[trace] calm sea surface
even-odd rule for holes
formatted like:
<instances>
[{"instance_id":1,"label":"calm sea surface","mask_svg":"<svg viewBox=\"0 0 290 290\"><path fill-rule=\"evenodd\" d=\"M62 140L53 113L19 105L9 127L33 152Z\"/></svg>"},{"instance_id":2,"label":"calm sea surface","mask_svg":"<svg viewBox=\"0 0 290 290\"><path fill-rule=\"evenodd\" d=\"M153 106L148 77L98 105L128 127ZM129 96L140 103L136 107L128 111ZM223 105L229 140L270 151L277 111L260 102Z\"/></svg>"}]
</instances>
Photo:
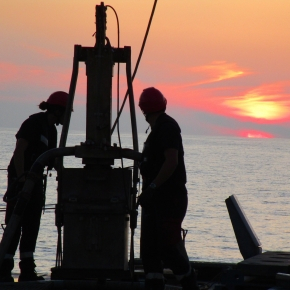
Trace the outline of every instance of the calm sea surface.
<instances>
[{"instance_id":1,"label":"calm sea surface","mask_svg":"<svg viewBox=\"0 0 290 290\"><path fill-rule=\"evenodd\" d=\"M290 251L290 227L289 223L290 213L290 139L252 139L224 137L183 136L188 182L189 205L187 215L182 226L189 231L185 241L190 260L235 262L242 261L224 200L232 194L237 196L246 214L262 244L263 250ZM50 275L50 268L55 266L55 259L57 235L54 223L54 210L47 209L42 217L41 226L35 255L38 273ZM15 146L15 137L16 129L10 129L0 128L0 169L6 169ZM46 202L48 206L56 203L56 172L52 170L52 176L48 178L47 198ZM71 130L67 146L77 145L85 140L85 133ZM2 197L6 190L6 171L0 170L0 209L4 209L5 205L2 201ZM65 167L82 167L81 160L67 156L65 160ZM129 148L132 143L130 135L122 135L122 146ZM139 257L139 229L137 229L135 237L135 256ZM146 135L141 134L139 140L141 151ZM3 225L5 213L0 211L0 220ZM18 267L14 267L14 274L19 272ZM111 142L118 143L115 135ZM125 165L131 165L129 161L125 161ZM115 162L115 166L119 167L120 163ZM16 263L18 258L17 252Z\"/></svg>"}]
</instances>

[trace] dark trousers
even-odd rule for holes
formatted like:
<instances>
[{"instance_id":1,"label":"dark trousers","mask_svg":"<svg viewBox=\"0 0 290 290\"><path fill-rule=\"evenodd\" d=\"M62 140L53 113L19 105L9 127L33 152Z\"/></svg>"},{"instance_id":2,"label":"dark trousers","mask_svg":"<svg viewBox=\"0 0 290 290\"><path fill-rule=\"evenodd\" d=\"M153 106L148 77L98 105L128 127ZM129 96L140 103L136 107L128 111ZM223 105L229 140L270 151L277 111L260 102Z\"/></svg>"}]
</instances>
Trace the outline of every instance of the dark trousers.
<instances>
[{"instance_id":1,"label":"dark trousers","mask_svg":"<svg viewBox=\"0 0 290 290\"><path fill-rule=\"evenodd\" d=\"M187 210L187 194L182 194L174 198L155 200L153 207L147 208L143 208L142 211L141 247L141 255L145 274L152 273L163 273L163 268L170 268L175 275L184 275L188 273L190 269L190 266L187 254L181 236L181 225Z\"/></svg>"},{"instance_id":2,"label":"dark trousers","mask_svg":"<svg viewBox=\"0 0 290 290\"><path fill-rule=\"evenodd\" d=\"M20 253L29 252L34 252L35 250L40 224L41 215L42 211L42 207L44 203L43 188L43 184L41 180L40 182L36 183L33 191L32 196L26 207L25 211L22 217L21 222L16 231L9 247L7 253L14 256L19 242L20 240L19 250L20 248ZM5 222L7 225L13 213L16 202L16 200L7 201L6 210ZM10 178L8 175L8 187L14 182L15 178Z\"/></svg>"}]
</instances>

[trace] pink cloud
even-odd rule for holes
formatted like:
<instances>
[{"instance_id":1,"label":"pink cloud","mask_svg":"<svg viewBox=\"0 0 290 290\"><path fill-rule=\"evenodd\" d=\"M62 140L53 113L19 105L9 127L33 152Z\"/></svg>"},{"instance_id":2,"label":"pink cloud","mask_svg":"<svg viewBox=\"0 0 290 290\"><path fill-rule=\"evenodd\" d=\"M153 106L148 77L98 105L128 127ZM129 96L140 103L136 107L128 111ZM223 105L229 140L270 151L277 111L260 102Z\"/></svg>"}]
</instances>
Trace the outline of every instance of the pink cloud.
<instances>
[{"instance_id":1,"label":"pink cloud","mask_svg":"<svg viewBox=\"0 0 290 290\"><path fill-rule=\"evenodd\" d=\"M244 86L232 85L220 83L219 86L192 86L192 82L176 83L172 82L168 83L146 83L137 78L134 81L135 106L138 107L138 102L139 96L144 88L154 86L160 90L168 100L168 108L172 109L179 108L185 108L191 110L197 110L237 119L241 121L248 121L258 123L280 123L290 120L290 81L279 82L248 88ZM16 86L21 90L24 88L35 87L48 88L53 91L58 89L69 90L71 75L71 68L66 69L51 67L43 67L27 65L16 65L12 63L2 62L0 65L0 88L7 91ZM221 62L214 62L212 64L188 69L198 74L199 72L204 73L205 78L199 80L199 83L217 82L221 80L232 78L241 77L245 75L239 72L248 70L240 70L237 65L231 63ZM84 105L86 102L86 78L84 66L80 66L79 75L77 85L75 103ZM120 75L120 106L127 90L127 81L125 75ZM114 107L116 105L116 72L115 70L113 81L112 94ZM3 92L0 99L5 99ZM13 98L19 100L17 96ZM13 100L10 96L9 101ZM127 111L128 105L125 106Z\"/></svg>"},{"instance_id":2,"label":"pink cloud","mask_svg":"<svg viewBox=\"0 0 290 290\"><path fill-rule=\"evenodd\" d=\"M154 85L161 90L168 100L168 107L180 107L212 113L228 117L237 119L241 121L248 121L256 123L283 123L290 120L290 79L289 81L277 82L268 84L264 84L256 87L239 86L234 84L225 86L221 83L217 86L192 86L188 84L179 85L174 83L162 83Z\"/></svg>"},{"instance_id":3,"label":"pink cloud","mask_svg":"<svg viewBox=\"0 0 290 290\"><path fill-rule=\"evenodd\" d=\"M2 86L6 83L11 82L15 79L15 74L16 76L19 72L19 67L15 65L10 63L0 62L0 86Z\"/></svg>"},{"instance_id":4,"label":"pink cloud","mask_svg":"<svg viewBox=\"0 0 290 290\"><path fill-rule=\"evenodd\" d=\"M4 92L4 90L8 91L16 88L20 91L28 90L32 87L50 88L53 90L60 89L65 90L69 88L70 80L70 76L71 72L66 71L62 69L49 68L45 68L37 66L27 65L16 65L12 63L2 62L0 65L0 87ZM22 96L17 96L13 97L9 96L9 101L15 100L19 100ZM2 94L0 98L3 100L6 97ZM32 96L28 101L35 100Z\"/></svg>"},{"instance_id":5,"label":"pink cloud","mask_svg":"<svg viewBox=\"0 0 290 290\"><path fill-rule=\"evenodd\" d=\"M13 86L21 84L34 85L42 85L49 86L49 84L57 84L64 81L67 81L68 77L67 72L63 71L57 71L47 68L44 69L43 67L28 65L16 65L12 63L8 63L2 62L0 65L0 78L1 76L0 84L1 86L5 85L9 85Z\"/></svg>"}]
</instances>

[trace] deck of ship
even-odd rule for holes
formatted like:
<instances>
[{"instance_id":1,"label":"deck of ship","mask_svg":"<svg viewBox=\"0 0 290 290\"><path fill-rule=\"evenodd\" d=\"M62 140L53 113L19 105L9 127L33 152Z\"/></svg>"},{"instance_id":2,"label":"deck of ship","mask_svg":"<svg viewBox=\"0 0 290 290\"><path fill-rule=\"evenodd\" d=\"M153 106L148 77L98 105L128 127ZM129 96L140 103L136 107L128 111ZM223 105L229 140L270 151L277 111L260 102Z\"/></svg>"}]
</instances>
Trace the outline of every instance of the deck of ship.
<instances>
[{"instance_id":1,"label":"deck of ship","mask_svg":"<svg viewBox=\"0 0 290 290\"><path fill-rule=\"evenodd\" d=\"M202 290L290 290L290 252L266 252L235 264L231 263L199 262L191 262L192 267L196 269L198 273L198 280ZM82 271L77 276L75 271L70 277L67 272L65 279L60 277L65 273L53 269L52 274L53 280L49 280L32 282L10 283L2 283L0 288L4 290L25 290L68 289L66 290L93 289L97 290L110 289L129 289L140 290L144 289L144 274L141 261L136 258L135 267L134 280L130 279L130 273L126 272L121 279L120 273L112 279L96 278L89 278L81 277ZM167 281L165 290L175 290L182 289L174 277L171 271L164 269L164 275Z\"/></svg>"}]
</instances>

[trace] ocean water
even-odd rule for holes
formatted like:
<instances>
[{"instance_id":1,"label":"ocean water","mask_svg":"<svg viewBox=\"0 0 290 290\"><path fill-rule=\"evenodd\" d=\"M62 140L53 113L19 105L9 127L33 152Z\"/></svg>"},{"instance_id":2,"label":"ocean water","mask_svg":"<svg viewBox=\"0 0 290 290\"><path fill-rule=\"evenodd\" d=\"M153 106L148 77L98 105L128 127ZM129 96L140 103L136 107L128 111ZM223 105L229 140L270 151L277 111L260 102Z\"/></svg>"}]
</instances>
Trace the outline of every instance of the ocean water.
<instances>
[{"instance_id":1,"label":"ocean water","mask_svg":"<svg viewBox=\"0 0 290 290\"><path fill-rule=\"evenodd\" d=\"M189 231L186 238L186 246L190 260L199 261L211 261L238 262L242 260L225 203L225 199L233 194L237 196L250 222L262 244L263 251L290 251L290 228L289 224L290 208L290 139L266 139L194 136L183 135L188 182L187 183L189 202L187 214L182 226ZM53 206L56 202L56 172L52 171L48 181L46 204L47 208L42 217L41 226L35 255L38 273L50 275L50 268L55 266L57 236L54 224L54 213ZM0 128L0 169L6 169L15 146L15 137L16 129ZM5 205L2 201L2 197L6 190L6 170L0 170L0 223L4 224ZM77 145L86 140L84 132L70 131L67 146ZM81 160L73 157L65 157L65 167L82 167ZM122 148L132 148L132 137L127 134L121 134ZM139 246L140 226L138 225L135 237L135 256L139 258ZM140 134L139 138L140 150L145 139L146 134ZM118 143L117 136L113 136L112 143ZM133 162L124 160L125 167ZM17 265L14 270L15 276L19 271ZM120 167L120 162L115 162L116 167ZM18 252L15 258L18 263Z\"/></svg>"}]
</instances>

